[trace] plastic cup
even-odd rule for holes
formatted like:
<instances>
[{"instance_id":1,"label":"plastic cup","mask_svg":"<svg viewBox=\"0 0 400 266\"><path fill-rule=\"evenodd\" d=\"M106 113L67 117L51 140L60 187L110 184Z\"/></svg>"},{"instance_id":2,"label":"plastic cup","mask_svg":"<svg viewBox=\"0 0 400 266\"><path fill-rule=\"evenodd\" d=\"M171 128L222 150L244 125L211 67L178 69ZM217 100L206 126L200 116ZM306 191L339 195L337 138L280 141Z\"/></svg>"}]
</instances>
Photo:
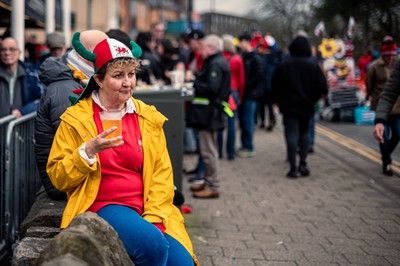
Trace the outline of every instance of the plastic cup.
<instances>
[{"instance_id":1,"label":"plastic cup","mask_svg":"<svg viewBox=\"0 0 400 266\"><path fill-rule=\"evenodd\" d=\"M106 139L116 138L114 137L122 136L122 111L104 111L100 112L100 117L102 121L103 129L105 131L115 126L117 127L117 130L113 132L106 136Z\"/></svg>"},{"instance_id":2,"label":"plastic cup","mask_svg":"<svg viewBox=\"0 0 400 266\"><path fill-rule=\"evenodd\" d=\"M185 80L185 72L180 70L174 70L176 71L171 71L170 74L171 83L172 87L176 89L180 89L182 86Z\"/></svg>"}]
</instances>

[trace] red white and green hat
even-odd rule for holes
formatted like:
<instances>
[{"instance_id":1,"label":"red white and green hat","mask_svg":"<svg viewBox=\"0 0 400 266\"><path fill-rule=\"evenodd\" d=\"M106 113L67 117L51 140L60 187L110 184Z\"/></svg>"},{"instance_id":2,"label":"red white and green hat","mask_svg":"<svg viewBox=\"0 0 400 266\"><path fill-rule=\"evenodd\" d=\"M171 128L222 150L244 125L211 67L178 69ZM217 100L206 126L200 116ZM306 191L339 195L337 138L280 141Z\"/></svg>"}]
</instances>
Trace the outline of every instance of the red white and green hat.
<instances>
[{"instance_id":1,"label":"red white and green hat","mask_svg":"<svg viewBox=\"0 0 400 266\"><path fill-rule=\"evenodd\" d=\"M76 32L73 37L72 41L72 45L76 52L85 59L94 63L94 73L98 73L96 72L107 63L111 61L116 59L131 58L138 58L142 55L142 50L139 45L132 41L130 43L132 49L129 48L121 42L115 39L109 38L105 39L97 44L92 52L88 51L83 45L80 41L80 33ZM87 85L81 94L77 97L69 96L69 98L73 105L77 103L81 99L87 98L93 90L95 90L99 88L92 75Z\"/></svg>"}]
</instances>

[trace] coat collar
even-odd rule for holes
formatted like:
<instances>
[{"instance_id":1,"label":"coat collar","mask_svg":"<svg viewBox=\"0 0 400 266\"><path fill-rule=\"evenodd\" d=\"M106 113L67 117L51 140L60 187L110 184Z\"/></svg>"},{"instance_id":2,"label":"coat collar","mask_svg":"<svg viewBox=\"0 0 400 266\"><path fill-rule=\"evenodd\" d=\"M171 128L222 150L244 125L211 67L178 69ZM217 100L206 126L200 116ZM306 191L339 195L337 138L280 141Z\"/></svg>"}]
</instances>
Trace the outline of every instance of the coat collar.
<instances>
[{"instance_id":1,"label":"coat collar","mask_svg":"<svg viewBox=\"0 0 400 266\"><path fill-rule=\"evenodd\" d=\"M74 119L78 120L84 124L88 124L89 122L93 120L93 101L92 97L88 97L88 98L80 100L77 104L68 108L66 112ZM163 115L153 106L148 105L141 101L130 97L133 102L138 116L160 127L165 123L168 119Z\"/></svg>"},{"instance_id":2,"label":"coat collar","mask_svg":"<svg viewBox=\"0 0 400 266\"><path fill-rule=\"evenodd\" d=\"M21 78L19 77L26 75L27 73L24 66L23 62L19 61L18 60L17 69L17 78ZM5 67L2 63L0 69L0 76L4 78L8 75Z\"/></svg>"}]
</instances>

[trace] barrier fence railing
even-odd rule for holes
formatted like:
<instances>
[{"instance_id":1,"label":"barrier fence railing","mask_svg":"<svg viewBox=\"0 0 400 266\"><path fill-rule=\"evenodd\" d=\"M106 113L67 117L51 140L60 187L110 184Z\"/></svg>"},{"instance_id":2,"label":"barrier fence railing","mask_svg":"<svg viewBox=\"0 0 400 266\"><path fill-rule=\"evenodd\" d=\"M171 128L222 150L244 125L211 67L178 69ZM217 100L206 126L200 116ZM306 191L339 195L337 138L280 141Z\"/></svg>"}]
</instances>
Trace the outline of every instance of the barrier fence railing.
<instances>
[{"instance_id":1,"label":"barrier fence railing","mask_svg":"<svg viewBox=\"0 0 400 266\"><path fill-rule=\"evenodd\" d=\"M4 212L2 212L4 221L4 230L4 241L6 248L10 249L13 245L17 243L19 239L19 226L28 213L30 208L34 202L36 193L39 189L41 184L39 175L34 158L34 128L36 112L34 112L15 120L9 122L7 129L5 144L5 165L4 186L1 191L4 196Z\"/></svg>"},{"instance_id":2,"label":"barrier fence railing","mask_svg":"<svg viewBox=\"0 0 400 266\"><path fill-rule=\"evenodd\" d=\"M0 189L1 193L0 204L0 225L1 223L0 232L0 261L7 253L6 238L4 223L5 225L5 218L4 214L5 210L4 206L5 200L4 188L5 180L5 156L6 138L8 125L10 121L11 121L17 118L13 115L10 115L0 118Z\"/></svg>"}]
</instances>

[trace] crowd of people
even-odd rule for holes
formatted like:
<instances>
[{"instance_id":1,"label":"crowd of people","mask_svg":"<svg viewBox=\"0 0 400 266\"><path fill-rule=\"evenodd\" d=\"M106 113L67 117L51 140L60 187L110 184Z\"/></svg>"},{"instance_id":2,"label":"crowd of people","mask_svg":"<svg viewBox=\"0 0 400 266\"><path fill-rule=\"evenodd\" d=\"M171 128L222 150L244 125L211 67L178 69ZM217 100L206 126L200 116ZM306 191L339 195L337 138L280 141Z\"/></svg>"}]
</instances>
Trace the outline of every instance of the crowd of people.
<instances>
[{"instance_id":1,"label":"crowd of people","mask_svg":"<svg viewBox=\"0 0 400 266\"><path fill-rule=\"evenodd\" d=\"M106 32L90 30L74 34L71 48L67 49L63 35L57 31L47 35L46 42L48 53L38 56L33 48L27 45L34 55L24 62L19 61L21 53L16 40L11 37L4 38L0 45L0 117L12 114L17 118L37 110L35 129L35 157L43 185L49 197L55 200L68 200L61 226L66 227L76 215L88 211L95 212L111 224L118 233L135 265L199 265L184 225L182 215L176 200L180 193L174 187L171 165L163 129L166 118L154 108L132 97L136 85L168 85L172 83L172 72L177 71L185 72L185 82L193 84L194 98L186 104L185 115L186 119L185 148L198 154L197 168L185 172L194 198L211 199L220 197L220 184L219 159L233 160L237 157L250 159L256 156L253 137L257 126L269 132L274 130L277 120L276 108L282 114L288 165L287 178L296 179L299 175L305 177L311 174L307 160L308 153L312 152L315 109L317 102L328 94L327 80L306 34L299 32L282 52L270 33L264 36L258 31L245 32L238 36L208 34L196 29L172 39L166 38L164 22L152 24L151 30L138 32L134 43L127 33L114 28ZM381 56L373 62L366 57L361 59L371 109L378 111L374 133L381 144L383 174L392 175L390 156L400 139L399 100L400 63L396 62L397 48L392 37L384 37L381 48ZM121 116L122 131L115 137L109 137L117 128L104 128L100 113L117 110Z\"/></svg>"}]
</instances>

